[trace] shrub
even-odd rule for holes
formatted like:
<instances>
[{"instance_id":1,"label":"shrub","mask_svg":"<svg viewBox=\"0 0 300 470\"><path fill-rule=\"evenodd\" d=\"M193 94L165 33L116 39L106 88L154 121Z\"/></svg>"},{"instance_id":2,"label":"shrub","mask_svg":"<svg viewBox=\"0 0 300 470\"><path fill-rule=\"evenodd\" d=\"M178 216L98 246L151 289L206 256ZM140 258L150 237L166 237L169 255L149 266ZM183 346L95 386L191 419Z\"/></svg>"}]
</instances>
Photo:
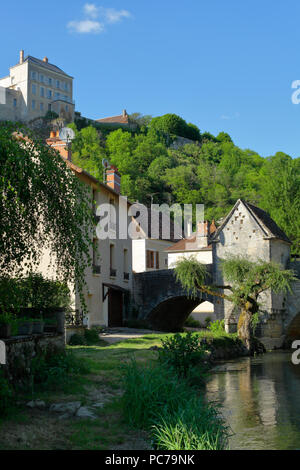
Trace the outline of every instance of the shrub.
<instances>
[{"instance_id":1,"label":"shrub","mask_svg":"<svg viewBox=\"0 0 300 470\"><path fill-rule=\"evenodd\" d=\"M74 333L70 338L68 344L72 346L81 345L86 345L86 341L84 336L76 333Z\"/></svg>"},{"instance_id":2,"label":"shrub","mask_svg":"<svg viewBox=\"0 0 300 470\"><path fill-rule=\"evenodd\" d=\"M224 319L222 320L215 320L215 321L210 323L208 327L208 328L211 332L218 333L224 333L225 329L225 323Z\"/></svg>"},{"instance_id":3,"label":"shrub","mask_svg":"<svg viewBox=\"0 0 300 470\"><path fill-rule=\"evenodd\" d=\"M162 340L162 348L159 352L159 358L160 362L172 367L178 375L186 378L190 369L196 365L199 365L204 358L204 350L199 343L199 339L197 335L189 332L185 335L181 335L178 333L165 340Z\"/></svg>"},{"instance_id":4,"label":"shrub","mask_svg":"<svg viewBox=\"0 0 300 470\"><path fill-rule=\"evenodd\" d=\"M56 389L63 386L65 384L70 380L70 375L76 375L89 373L89 369L85 361L76 357L70 352L51 354L44 353L37 356L32 360L31 367L33 386L38 385L44 389Z\"/></svg>"},{"instance_id":5,"label":"shrub","mask_svg":"<svg viewBox=\"0 0 300 470\"><path fill-rule=\"evenodd\" d=\"M199 321L195 319L190 315L186 320L184 326L189 327L200 328L201 326L200 322Z\"/></svg>"}]
</instances>

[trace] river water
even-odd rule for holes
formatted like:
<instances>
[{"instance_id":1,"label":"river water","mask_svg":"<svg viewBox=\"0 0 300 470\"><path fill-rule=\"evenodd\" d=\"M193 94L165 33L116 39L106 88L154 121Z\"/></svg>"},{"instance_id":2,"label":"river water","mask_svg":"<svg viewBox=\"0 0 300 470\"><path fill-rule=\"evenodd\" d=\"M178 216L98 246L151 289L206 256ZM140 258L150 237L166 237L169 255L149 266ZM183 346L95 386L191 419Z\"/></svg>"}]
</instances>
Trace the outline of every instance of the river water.
<instances>
[{"instance_id":1,"label":"river water","mask_svg":"<svg viewBox=\"0 0 300 470\"><path fill-rule=\"evenodd\" d=\"M234 434L230 437L230 449L272 449L276 450L293 449L300 449L300 365L293 365L291 361L291 352L276 351L254 358L242 358L230 361L215 367L206 385L207 398L220 404L220 410L230 428Z\"/></svg>"}]
</instances>

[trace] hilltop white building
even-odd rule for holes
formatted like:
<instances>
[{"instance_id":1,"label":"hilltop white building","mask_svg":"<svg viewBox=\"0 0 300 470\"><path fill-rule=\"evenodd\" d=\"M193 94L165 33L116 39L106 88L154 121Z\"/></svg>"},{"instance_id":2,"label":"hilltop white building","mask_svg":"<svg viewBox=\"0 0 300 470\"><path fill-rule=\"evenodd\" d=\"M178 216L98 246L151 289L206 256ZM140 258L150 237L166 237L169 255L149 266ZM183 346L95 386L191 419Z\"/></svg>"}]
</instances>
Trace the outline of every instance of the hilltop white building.
<instances>
[{"instance_id":1,"label":"hilltop white building","mask_svg":"<svg viewBox=\"0 0 300 470\"><path fill-rule=\"evenodd\" d=\"M29 121L35 118L43 116L49 111L54 111L60 116L68 120L72 121L74 116L73 85L73 78L58 67L48 62L47 56L41 60L29 55L24 58L24 51L21 49L19 60L17 64L9 68L9 75L0 79L0 120L25 121Z\"/></svg>"}]
</instances>

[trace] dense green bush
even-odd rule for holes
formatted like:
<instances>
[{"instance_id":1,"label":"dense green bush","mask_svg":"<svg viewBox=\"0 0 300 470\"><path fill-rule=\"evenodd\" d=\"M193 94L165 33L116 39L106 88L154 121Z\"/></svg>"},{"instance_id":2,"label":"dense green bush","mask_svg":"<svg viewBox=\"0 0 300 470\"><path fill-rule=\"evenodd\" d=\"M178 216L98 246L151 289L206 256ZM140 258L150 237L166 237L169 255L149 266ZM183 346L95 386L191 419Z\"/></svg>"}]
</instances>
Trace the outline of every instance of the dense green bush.
<instances>
[{"instance_id":1,"label":"dense green bush","mask_svg":"<svg viewBox=\"0 0 300 470\"><path fill-rule=\"evenodd\" d=\"M32 360L31 367L33 387L36 385L45 390L58 389L63 386L70 380L70 376L75 376L81 374L85 374L89 373L89 369L85 361L76 357L70 352L64 352L66 353L49 354L45 353L37 356Z\"/></svg>"},{"instance_id":2,"label":"dense green bush","mask_svg":"<svg viewBox=\"0 0 300 470\"><path fill-rule=\"evenodd\" d=\"M163 134L173 135L178 136L185 137L194 140L200 141L201 137L200 132L196 125L189 123L187 125L186 121L179 116L175 114L165 114L165 115L153 118L150 123L150 128L154 129L159 132Z\"/></svg>"},{"instance_id":3,"label":"dense green bush","mask_svg":"<svg viewBox=\"0 0 300 470\"><path fill-rule=\"evenodd\" d=\"M193 334L189 331L185 336L178 333L162 341L162 348L159 352L159 359L161 363L171 367L175 370L178 375L187 378L189 371L195 366L203 364L204 354L204 350L200 343L197 334Z\"/></svg>"},{"instance_id":4,"label":"dense green bush","mask_svg":"<svg viewBox=\"0 0 300 470\"><path fill-rule=\"evenodd\" d=\"M208 328L209 331L216 333L224 333L225 329L225 323L224 319L222 320L216 320L210 323L207 328Z\"/></svg>"},{"instance_id":5,"label":"dense green bush","mask_svg":"<svg viewBox=\"0 0 300 470\"><path fill-rule=\"evenodd\" d=\"M8 277L0 277L0 310L4 312L10 311L17 312L23 309L30 308L40 310L55 308L59 307L68 309L70 308L71 300L70 291L67 285L59 281L48 279L37 273L33 273L25 277L14 278Z\"/></svg>"}]
</instances>

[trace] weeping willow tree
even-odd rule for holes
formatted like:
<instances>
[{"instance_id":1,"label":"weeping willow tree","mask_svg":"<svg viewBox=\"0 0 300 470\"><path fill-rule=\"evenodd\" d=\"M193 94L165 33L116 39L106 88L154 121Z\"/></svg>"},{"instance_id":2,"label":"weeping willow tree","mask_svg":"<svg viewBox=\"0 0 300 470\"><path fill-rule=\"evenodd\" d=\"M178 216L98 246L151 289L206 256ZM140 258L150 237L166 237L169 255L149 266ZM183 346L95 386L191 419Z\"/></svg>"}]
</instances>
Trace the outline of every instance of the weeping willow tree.
<instances>
[{"instance_id":1,"label":"weeping willow tree","mask_svg":"<svg viewBox=\"0 0 300 470\"><path fill-rule=\"evenodd\" d=\"M190 291L195 295L198 290L205 293L230 301L239 308L241 312L238 324L238 334L240 338L244 343L250 354L255 353L255 340L252 327L254 318L259 312L260 308L259 295L270 289L276 293L291 291L291 282L295 279L293 270L284 270L277 264L260 260L253 262L244 257L236 256L221 261L221 268L224 280L226 278L226 284L222 285L212 285L207 283L208 276L206 266L200 263L194 258L183 259L178 262L175 271L177 279L180 281L183 287Z\"/></svg>"},{"instance_id":2,"label":"weeping willow tree","mask_svg":"<svg viewBox=\"0 0 300 470\"><path fill-rule=\"evenodd\" d=\"M43 253L47 248L54 259L58 280L75 282L82 301L83 299L84 273L86 268L91 262L89 253L91 244L90 235L93 224L93 218L91 206L91 197L87 194L87 189L68 167L59 154L43 142L39 140L27 129L17 124L6 122L0 124L0 277L22 274L34 271L39 264Z\"/></svg>"}]
</instances>

